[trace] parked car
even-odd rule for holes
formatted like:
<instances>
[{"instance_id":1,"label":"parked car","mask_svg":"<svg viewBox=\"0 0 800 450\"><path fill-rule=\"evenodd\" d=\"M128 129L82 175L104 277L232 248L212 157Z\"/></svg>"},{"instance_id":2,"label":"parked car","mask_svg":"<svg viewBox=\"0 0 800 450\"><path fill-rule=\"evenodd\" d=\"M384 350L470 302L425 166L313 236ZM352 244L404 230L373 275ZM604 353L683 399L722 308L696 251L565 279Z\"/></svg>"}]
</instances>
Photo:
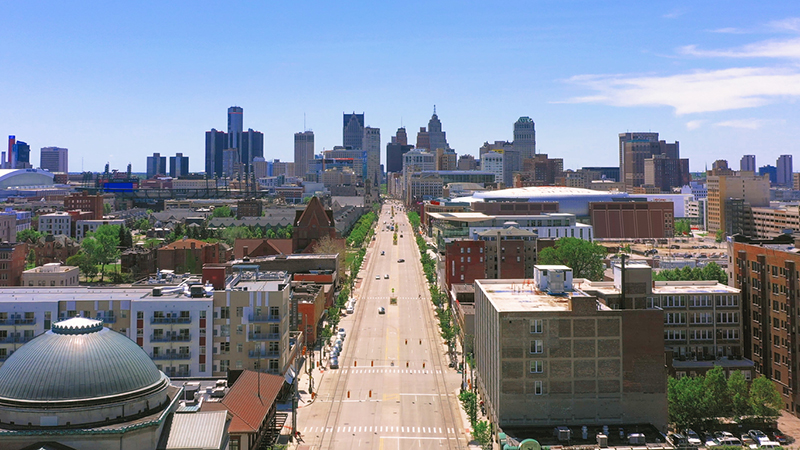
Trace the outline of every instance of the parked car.
<instances>
[{"instance_id":1,"label":"parked car","mask_svg":"<svg viewBox=\"0 0 800 450\"><path fill-rule=\"evenodd\" d=\"M385 251L381 251L381 256L384 256L385 255Z\"/></svg>"},{"instance_id":2,"label":"parked car","mask_svg":"<svg viewBox=\"0 0 800 450\"><path fill-rule=\"evenodd\" d=\"M760 430L749 430L748 435L752 438L754 442L760 446L762 444L769 441L769 437L763 432Z\"/></svg>"},{"instance_id":3,"label":"parked car","mask_svg":"<svg viewBox=\"0 0 800 450\"><path fill-rule=\"evenodd\" d=\"M703 445L703 441L700 438L698 434L694 431L690 429L686 429L684 433L686 437L689 446L699 446Z\"/></svg>"},{"instance_id":4,"label":"parked car","mask_svg":"<svg viewBox=\"0 0 800 450\"><path fill-rule=\"evenodd\" d=\"M340 328L338 331L339 337L342 338L346 337L346 332L344 328Z\"/></svg>"},{"instance_id":5,"label":"parked car","mask_svg":"<svg viewBox=\"0 0 800 450\"><path fill-rule=\"evenodd\" d=\"M385 308L383 307L379 307L378 310L378 314L385 314Z\"/></svg>"},{"instance_id":6,"label":"parked car","mask_svg":"<svg viewBox=\"0 0 800 450\"><path fill-rule=\"evenodd\" d=\"M786 436L782 434L778 431L772 432L772 436L774 441L780 443L778 444L784 445L788 444L788 440Z\"/></svg>"},{"instance_id":7,"label":"parked car","mask_svg":"<svg viewBox=\"0 0 800 450\"><path fill-rule=\"evenodd\" d=\"M384 279L389 279L389 274L385 274Z\"/></svg>"}]
</instances>

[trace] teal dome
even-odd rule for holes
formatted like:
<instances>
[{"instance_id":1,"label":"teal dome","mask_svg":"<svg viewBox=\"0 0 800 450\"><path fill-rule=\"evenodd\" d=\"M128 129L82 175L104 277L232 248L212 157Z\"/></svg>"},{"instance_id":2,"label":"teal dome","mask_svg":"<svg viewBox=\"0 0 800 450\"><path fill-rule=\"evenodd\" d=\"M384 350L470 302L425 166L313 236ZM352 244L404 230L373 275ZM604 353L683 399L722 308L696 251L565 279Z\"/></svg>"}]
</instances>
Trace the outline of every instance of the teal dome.
<instances>
[{"instance_id":1,"label":"teal dome","mask_svg":"<svg viewBox=\"0 0 800 450\"><path fill-rule=\"evenodd\" d=\"M169 380L155 365L146 353L134 342L126 336L102 326L102 322L83 318L73 318L54 324L51 330L40 335L14 352L0 368L0 401L7 400L29 402L49 402L89 400L96 401L115 401L118 397L130 394L137 395L163 386Z\"/></svg>"}]
</instances>

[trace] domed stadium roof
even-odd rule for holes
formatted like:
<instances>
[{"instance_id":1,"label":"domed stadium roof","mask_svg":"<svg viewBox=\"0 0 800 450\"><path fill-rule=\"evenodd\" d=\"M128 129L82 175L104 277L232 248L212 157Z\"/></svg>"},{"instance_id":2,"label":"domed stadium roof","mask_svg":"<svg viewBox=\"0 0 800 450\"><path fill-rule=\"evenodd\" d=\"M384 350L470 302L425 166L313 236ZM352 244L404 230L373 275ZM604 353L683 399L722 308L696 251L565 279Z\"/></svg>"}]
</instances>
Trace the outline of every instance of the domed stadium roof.
<instances>
[{"instance_id":1,"label":"domed stadium roof","mask_svg":"<svg viewBox=\"0 0 800 450\"><path fill-rule=\"evenodd\" d=\"M134 342L124 335L104 327L100 321L83 318L72 318L53 325L52 329L40 335L14 352L0 368L0 400L8 400L28 402L50 402L107 399L112 402L122 395L146 392L168 383L167 377L161 373L146 353Z\"/></svg>"}]
</instances>

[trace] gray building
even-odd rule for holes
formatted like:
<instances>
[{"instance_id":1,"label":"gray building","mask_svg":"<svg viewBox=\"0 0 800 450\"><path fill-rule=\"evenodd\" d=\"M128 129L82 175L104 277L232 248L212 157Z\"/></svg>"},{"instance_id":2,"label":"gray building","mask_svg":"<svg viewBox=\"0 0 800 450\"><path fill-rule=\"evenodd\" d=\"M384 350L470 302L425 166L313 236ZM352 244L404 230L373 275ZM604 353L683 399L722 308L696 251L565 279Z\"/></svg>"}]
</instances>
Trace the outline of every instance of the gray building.
<instances>
[{"instance_id":1,"label":"gray building","mask_svg":"<svg viewBox=\"0 0 800 450\"><path fill-rule=\"evenodd\" d=\"M241 133L239 151L241 162L249 172L252 170L252 163L255 158L263 158L264 150L264 137L263 133L249 128L248 131Z\"/></svg>"},{"instance_id":2,"label":"gray building","mask_svg":"<svg viewBox=\"0 0 800 450\"><path fill-rule=\"evenodd\" d=\"M353 149L363 149L364 129L364 114L357 114L355 113L349 114L344 113L343 116L343 147L350 147Z\"/></svg>"},{"instance_id":3,"label":"gray building","mask_svg":"<svg viewBox=\"0 0 800 450\"><path fill-rule=\"evenodd\" d=\"M776 162L777 172L777 184L783 186L787 186L791 187L793 184L793 172L792 155L780 155Z\"/></svg>"},{"instance_id":4,"label":"gray building","mask_svg":"<svg viewBox=\"0 0 800 450\"><path fill-rule=\"evenodd\" d=\"M243 130L243 108L236 106L228 107L227 120L227 148L240 148L240 141Z\"/></svg>"},{"instance_id":5,"label":"gray building","mask_svg":"<svg viewBox=\"0 0 800 450\"><path fill-rule=\"evenodd\" d=\"M446 139L446 133L442 129L442 125L439 119L434 105L434 112L428 124L429 148L428 150L434 153L438 149L450 149Z\"/></svg>"},{"instance_id":6,"label":"gray building","mask_svg":"<svg viewBox=\"0 0 800 450\"><path fill-rule=\"evenodd\" d=\"M40 168L53 172L57 172L68 173L68 148L50 147L45 147L40 149Z\"/></svg>"},{"instance_id":7,"label":"gray building","mask_svg":"<svg viewBox=\"0 0 800 450\"><path fill-rule=\"evenodd\" d=\"M315 139L313 131L303 131L305 132L295 133L294 138L294 152L295 174L301 177L305 176L309 168L309 160L313 160L314 158Z\"/></svg>"},{"instance_id":8,"label":"gray building","mask_svg":"<svg viewBox=\"0 0 800 450\"><path fill-rule=\"evenodd\" d=\"M366 127L364 130L363 149L366 154L367 175L364 183L368 191L373 198L379 197L379 189L382 176L380 165L380 152L381 148L380 141L380 128Z\"/></svg>"},{"instance_id":9,"label":"gray building","mask_svg":"<svg viewBox=\"0 0 800 450\"><path fill-rule=\"evenodd\" d=\"M415 147L407 144L407 134L405 128L401 127L397 131L396 135L392 137L391 142L386 145L386 173L398 173L402 171L403 159L403 155Z\"/></svg>"},{"instance_id":10,"label":"gray building","mask_svg":"<svg viewBox=\"0 0 800 450\"><path fill-rule=\"evenodd\" d=\"M536 152L535 129L535 125L531 117L523 116L516 121L514 125L514 139L513 143L514 149L521 153L521 159L532 158Z\"/></svg>"},{"instance_id":11,"label":"gray building","mask_svg":"<svg viewBox=\"0 0 800 450\"><path fill-rule=\"evenodd\" d=\"M176 155L169 158L169 176L173 178L178 178L189 174L189 158L181 153L176 153Z\"/></svg>"},{"instance_id":12,"label":"gray building","mask_svg":"<svg viewBox=\"0 0 800 450\"><path fill-rule=\"evenodd\" d=\"M215 177L222 177L223 173L223 153L227 146L227 137L226 133L213 128L205 133L205 169L206 175L210 178Z\"/></svg>"},{"instance_id":13,"label":"gray building","mask_svg":"<svg viewBox=\"0 0 800 450\"><path fill-rule=\"evenodd\" d=\"M158 174L165 175L169 172L167 172L166 158L165 156L161 157L160 153L155 153L151 156L147 157L146 177L151 178Z\"/></svg>"},{"instance_id":14,"label":"gray building","mask_svg":"<svg viewBox=\"0 0 800 450\"><path fill-rule=\"evenodd\" d=\"M740 161L740 171L750 171L755 173L757 171L756 166L756 159L755 155L743 155Z\"/></svg>"},{"instance_id":15,"label":"gray building","mask_svg":"<svg viewBox=\"0 0 800 450\"><path fill-rule=\"evenodd\" d=\"M667 423L666 369L664 358L664 318L661 310L613 310L578 288L579 282L573 283L571 269L565 266L534 266L534 279L475 280L475 357L477 365L477 386L485 403L488 418L501 429L531 426L602 425L651 423L664 431Z\"/></svg>"}]
</instances>

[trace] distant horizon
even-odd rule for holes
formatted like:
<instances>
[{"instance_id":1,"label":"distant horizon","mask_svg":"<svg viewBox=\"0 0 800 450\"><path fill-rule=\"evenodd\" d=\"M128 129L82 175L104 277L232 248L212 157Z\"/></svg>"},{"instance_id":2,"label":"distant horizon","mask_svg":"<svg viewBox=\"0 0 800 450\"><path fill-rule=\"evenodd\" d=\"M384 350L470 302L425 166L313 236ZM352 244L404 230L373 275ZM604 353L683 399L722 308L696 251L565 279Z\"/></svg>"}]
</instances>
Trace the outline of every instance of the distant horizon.
<instances>
[{"instance_id":1,"label":"distant horizon","mask_svg":"<svg viewBox=\"0 0 800 450\"><path fill-rule=\"evenodd\" d=\"M187 155L193 172L204 171L204 131L227 129L226 110L234 104L244 108L243 127L264 132L266 160L293 161L293 133L314 130L317 152L342 144L342 112L365 113L365 125L381 128L381 162L385 164L385 147L400 126L405 126L412 144L436 107L450 146L458 153L476 156L482 143L513 139L513 122L524 115L536 122L537 152L564 159L564 167L612 166L618 162L618 133L655 130L664 141L681 143L681 156L690 159L690 170L699 171L724 155L735 169L742 154L756 154L758 166L773 164L780 154L791 153L800 137L800 65L800 13L788 2L675 2L668 4L632 2L558 2L536 5L517 0L502 5L445 1L432 4L412 1L401 4L352 3L307 5L288 3L222 7L215 3L70 5L51 2L13 2L6 5L3 57L11 66L1 83L0 136L14 135L31 146L33 166L39 165L39 149L51 145L70 149L70 170L102 171L104 164L143 170L151 153Z\"/></svg>"}]
</instances>

